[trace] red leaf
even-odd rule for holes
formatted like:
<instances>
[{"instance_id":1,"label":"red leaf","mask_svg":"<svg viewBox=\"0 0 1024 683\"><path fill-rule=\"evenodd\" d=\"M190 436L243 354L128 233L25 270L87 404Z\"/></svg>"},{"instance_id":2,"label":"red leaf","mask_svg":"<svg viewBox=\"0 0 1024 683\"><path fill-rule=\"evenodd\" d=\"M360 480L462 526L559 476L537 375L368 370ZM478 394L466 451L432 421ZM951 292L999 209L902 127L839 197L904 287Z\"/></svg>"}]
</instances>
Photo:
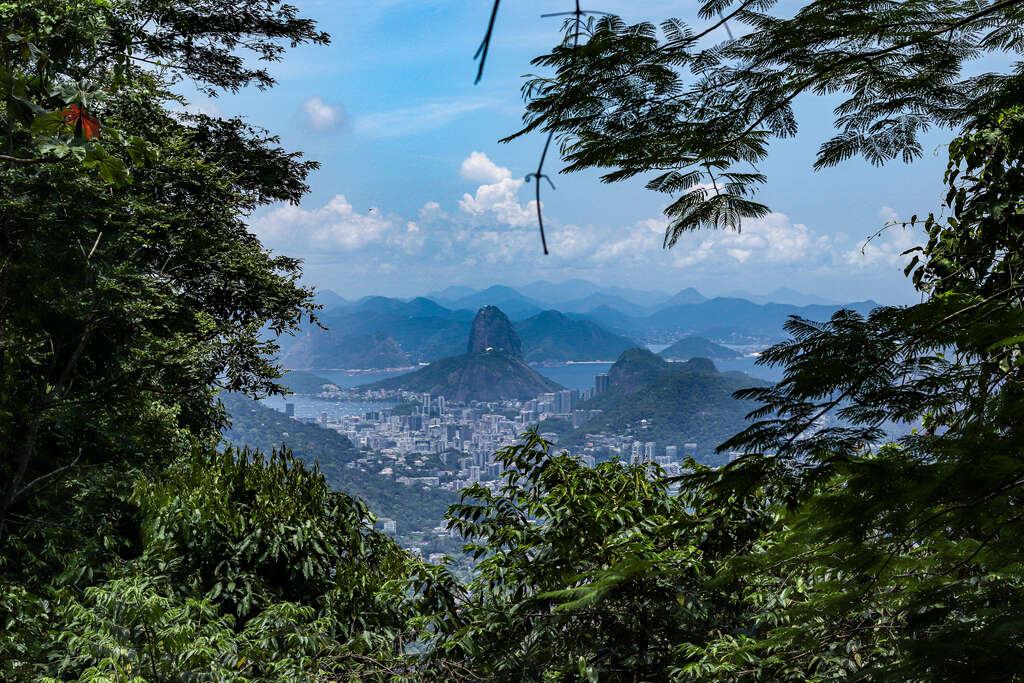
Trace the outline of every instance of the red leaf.
<instances>
[{"instance_id":1,"label":"red leaf","mask_svg":"<svg viewBox=\"0 0 1024 683\"><path fill-rule=\"evenodd\" d=\"M75 126L75 137L84 137L88 140L99 135L101 126L99 120L77 104L71 104L69 108L62 113L64 123Z\"/></svg>"}]
</instances>

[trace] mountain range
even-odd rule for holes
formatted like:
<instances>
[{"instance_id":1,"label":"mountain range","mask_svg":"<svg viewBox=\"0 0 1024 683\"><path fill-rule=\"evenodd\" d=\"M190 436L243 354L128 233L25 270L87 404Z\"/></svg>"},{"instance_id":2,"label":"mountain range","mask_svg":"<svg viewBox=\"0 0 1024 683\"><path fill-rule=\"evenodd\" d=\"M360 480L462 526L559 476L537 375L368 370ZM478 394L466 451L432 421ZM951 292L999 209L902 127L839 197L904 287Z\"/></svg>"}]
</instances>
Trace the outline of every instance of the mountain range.
<instances>
[{"instance_id":1,"label":"mountain range","mask_svg":"<svg viewBox=\"0 0 1024 683\"><path fill-rule=\"evenodd\" d=\"M844 306L820 304L760 303L741 298L720 297L709 299L691 287L670 296L652 292L594 285L583 280L572 280L559 284L540 282L518 289L498 285L478 292L465 287L450 287L428 296L407 300L376 296L349 302L330 290L319 291L316 299L325 306L319 318L326 329L310 325L297 336L280 338L284 367L300 369L375 369L409 367L460 354L465 342L466 334L476 310L486 305L497 306L510 317L523 343L522 358L528 363L610 360L626 349L646 343L668 343L690 336L701 336L713 342L762 347L784 337L783 324L792 315L823 321ZM871 300L845 305L863 314L878 306ZM780 289L778 295L794 297L800 293Z\"/></svg>"}]
</instances>

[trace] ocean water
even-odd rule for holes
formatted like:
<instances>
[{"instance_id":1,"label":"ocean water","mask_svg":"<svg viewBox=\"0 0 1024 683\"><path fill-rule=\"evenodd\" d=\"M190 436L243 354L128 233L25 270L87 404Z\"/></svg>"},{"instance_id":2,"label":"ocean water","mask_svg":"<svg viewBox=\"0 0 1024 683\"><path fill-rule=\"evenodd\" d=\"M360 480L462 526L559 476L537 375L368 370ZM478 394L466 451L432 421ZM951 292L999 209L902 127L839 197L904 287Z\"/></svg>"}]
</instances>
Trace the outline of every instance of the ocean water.
<instances>
[{"instance_id":1,"label":"ocean water","mask_svg":"<svg viewBox=\"0 0 1024 683\"><path fill-rule=\"evenodd\" d=\"M326 400L304 395L290 395L286 397L275 396L263 399L261 403L280 412L284 412L287 403L295 404L295 417L300 419L307 418L318 418L324 410L330 417L340 418L344 416L361 416L370 411L374 411L393 406L394 402L368 401L346 401Z\"/></svg>"},{"instance_id":2,"label":"ocean water","mask_svg":"<svg viewBox=\"0 0 1024 683\"><path fill-rule=\"evenodd\" d=\"M575 364L545 367L533 367L538 373L570 389L584 390L594 386L594 379L597 374L608 372L613 363L573 363Z\"/></svg>"},{"instance_id":3,"label":"ocean water","mask_svg":"<svg viewBox=\"0 0 1024 683\"><path fill-rule=\"evenodd\" d=\"M371 371L366 372L337 370L317 370L313 373L327 379L343 389L374 382L402 374L409 371L393 371L389 372Z\"/></svg>"}]
</instances>

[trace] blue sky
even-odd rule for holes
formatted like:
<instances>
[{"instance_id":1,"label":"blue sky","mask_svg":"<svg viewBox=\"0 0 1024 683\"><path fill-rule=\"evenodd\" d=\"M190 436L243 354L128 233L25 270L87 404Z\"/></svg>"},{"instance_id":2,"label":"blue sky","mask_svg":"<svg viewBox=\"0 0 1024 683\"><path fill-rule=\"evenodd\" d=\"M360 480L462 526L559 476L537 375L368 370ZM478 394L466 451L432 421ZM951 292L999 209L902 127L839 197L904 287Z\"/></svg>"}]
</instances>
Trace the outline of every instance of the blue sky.
<instances>
[{"instance_id":1,"label":"blue sky","mask_svg":"<svg viewBox=\"0 0 1024 683\"><path fill-rule=\"evenodd\" d=\"M457 284L479 287L581 277L600 283L673 292L693 285L709 296L738 289L765 293L783 285L838 300L913 301L914 293L902 274L900 252L921 239L896 227L861 251L864 239L889 220L938 209L948 131L936 131L925 140L926 156L909 167L897 162L880 169L856 158L835 169L815 173L811 168L818 145L830 135L834 102L810 97L796 102L801 131L795 139L776 141L763 167L770 181L759 197L775 211L764 220L745 222L742 233L700 232L684 238L671 250L661 249L665 197L643 189L643 179L608 187L588 173L553 177L558 191L545 190L543 201L551 256L542 256L532 206L533 187L522 180L535 166L544 140L538 134L500 145L498 139L516 130L523 109L519 89L531 59L558 40L560 23L538 15L569 8L569 0L506 0L502 6L483 82L473 86L476 65L471 59L485 28L491 5L488 0L300 0L294 3L333 36L331 46L294 49L271 69L280 84L269 92L245 91L213 99L192 97L192 107L221 115L241 115L281 135L283 144L323 163L300 207L271 207L252 217L250 226L272 250L305 258L306 280L351 298L371 294L410 296ZM627 21L691 18L695 3L633 0L592 0L592 8L621 13Z\"/></svg>"}]
</instances>

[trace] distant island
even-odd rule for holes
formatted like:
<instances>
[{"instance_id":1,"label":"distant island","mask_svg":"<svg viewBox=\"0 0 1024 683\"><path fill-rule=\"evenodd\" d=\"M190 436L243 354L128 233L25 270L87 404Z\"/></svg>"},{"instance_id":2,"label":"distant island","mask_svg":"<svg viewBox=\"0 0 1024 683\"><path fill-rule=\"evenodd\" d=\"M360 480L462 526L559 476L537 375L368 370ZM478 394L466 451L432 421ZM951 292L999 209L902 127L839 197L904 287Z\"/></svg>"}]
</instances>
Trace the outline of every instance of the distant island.
<instances>
[{"instance_id":1,"label":"distant island","mask_svg":"<svg viewBox=\"0 0 1024 683\"><path fill-rule=\"evenodd\" d=\"M716 360L729 360L742 357L741 353L723 345L715 343L705 338L696 336L688 336L680 339L661 351L659 355L668 360L679 360L684 361L694 358L706 358Z\"/></svg>"}]
</instances>

